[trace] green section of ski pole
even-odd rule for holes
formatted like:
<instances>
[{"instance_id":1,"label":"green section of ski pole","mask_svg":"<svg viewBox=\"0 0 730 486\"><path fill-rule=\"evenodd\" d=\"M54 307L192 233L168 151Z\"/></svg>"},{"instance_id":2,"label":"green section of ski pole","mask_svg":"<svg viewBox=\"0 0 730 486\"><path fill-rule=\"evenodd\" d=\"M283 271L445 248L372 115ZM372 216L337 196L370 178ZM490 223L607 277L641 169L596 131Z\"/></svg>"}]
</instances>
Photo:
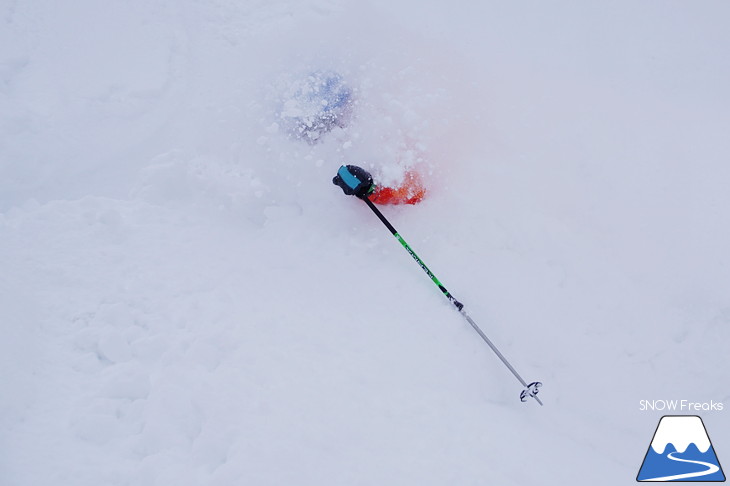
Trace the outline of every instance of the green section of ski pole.
<instances>
[{"instance_id":1,"label":"green section of ski pole","mask_svg":"<svg viewBox=\"0 0 730 486\"><path fill-rule=\"evenodd\" d=\"M460 310L463 308L463 304L456 300L443 285L438 279L412 249L404 239L396 232L394 235L396 238L430 278L439 288L446 297Z\"/></svg>"},{"instance_id":2,"label":"green section of ski pole","mask_svg":"<svg viewBox=\"0 0 730 486\"><path fill-rule=\"evenodd\" d=\"M405 249L416 261L419 265L426 273L437 286L443 287L441 283L438 279L412 249L404 239L396 232L394 235Z\"/></svg>"},{"instance_id":3,"label":"green section of ski pole","mask_svg":"<svg viewBox=\"0 0 730 486\"><path fill-rule=\"evenodd\" d=\"M404 239L400 236L396 230L366 195L360 197L384 224L389 230L424 271L439 288L446 298L460 311L463 309L463 304L456 300L412 249Z\"/></svg>"}]
</instances>

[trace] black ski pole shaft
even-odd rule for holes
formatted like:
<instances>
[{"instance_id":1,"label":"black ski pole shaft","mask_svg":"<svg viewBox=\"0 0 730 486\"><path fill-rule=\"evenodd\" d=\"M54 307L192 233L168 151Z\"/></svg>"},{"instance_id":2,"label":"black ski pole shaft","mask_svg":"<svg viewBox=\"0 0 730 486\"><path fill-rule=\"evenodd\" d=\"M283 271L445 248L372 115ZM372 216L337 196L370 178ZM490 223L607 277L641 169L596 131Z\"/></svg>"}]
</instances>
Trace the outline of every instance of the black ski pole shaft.
<instances>
[{"instance_id":1,"label":"black ski pole shaft","mask_svg":"<svg viewBox=\"0 0 730 486\"><path fill-rule=\"evenodd\" d=\"M461 312L464 305L454 298L450 293L441 283L438 279L429 269L397 231L367 196L360 197L384 224L394 236L425 272L438 287L447 299Z\"/></svg>"},{"instance_id":2,"label":"black ski pole shaft","mask_svg":"<svg viewBox=\"0 0 730 486\"><path fill-rule=\"evenodd\" d=\"M367 194L357 196L363 200L406 250L430 278L438 287L444 295L456 308L465 318L473 328L509 370L525 388L520 398L524 400L528 396L532 397L542 406L543 404L537 396L537 388L541 385L539 382L527 383L486 335L467 313L464 309L464 305L455 298L451 294L418 256L392 225L379 210L369 198Z\"/></svg>"}]
</instances>

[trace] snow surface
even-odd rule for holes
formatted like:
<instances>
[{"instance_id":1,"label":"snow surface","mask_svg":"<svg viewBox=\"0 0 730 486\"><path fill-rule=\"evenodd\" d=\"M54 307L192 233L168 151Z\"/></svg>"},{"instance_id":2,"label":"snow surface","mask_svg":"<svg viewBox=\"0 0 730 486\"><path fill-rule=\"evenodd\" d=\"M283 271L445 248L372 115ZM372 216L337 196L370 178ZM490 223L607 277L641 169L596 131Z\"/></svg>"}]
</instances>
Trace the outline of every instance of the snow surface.
<instances>
[{"instance_id":1,"label":"snow surface","mask_svg":"<svg viewBox=\"0 0 730 486\"><path fill-rule=\"evenodd\" d=\"M90 1L8 0L0 3L0 324L0 485L417 485L632 484L662 411L640 412L639 399L728 402L730 315L730 137L729 2L661 0L601 2L416 2L173 0ZM383 208L384 213L527 380L542 380L543 407L518 402L520 386L365 206L330 184L341 163L365 165L384 179L401 177L403 168L418 164L428 170L429 197L417 206ZM289 139L276 121L287 86L317 69L337 71L352 85L357 100L351 123L312 145ZM727 411L702 414L719 456L730 453L730 417Z\"/></svg>"}]
</instances>

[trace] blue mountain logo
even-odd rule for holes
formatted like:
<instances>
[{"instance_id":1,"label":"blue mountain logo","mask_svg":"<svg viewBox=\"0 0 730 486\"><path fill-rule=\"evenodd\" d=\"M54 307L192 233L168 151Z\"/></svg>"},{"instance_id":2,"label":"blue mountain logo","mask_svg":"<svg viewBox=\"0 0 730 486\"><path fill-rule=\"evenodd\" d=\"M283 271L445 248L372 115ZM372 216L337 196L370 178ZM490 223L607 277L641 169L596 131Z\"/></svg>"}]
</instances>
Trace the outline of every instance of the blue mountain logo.
<instances>
[{"instance_id":1,"label":"blue mountain logo","mask_svg":"<svg viewBox=\"0 0 730 486\"><path fill-rule=\"evenodd\" d=\"M722 482L726 479L702 420L699 416L664 416L660 420L637 477L637 481L644 482L667 482L671 481L694 482Z\"/></svg>"}]
</instances>

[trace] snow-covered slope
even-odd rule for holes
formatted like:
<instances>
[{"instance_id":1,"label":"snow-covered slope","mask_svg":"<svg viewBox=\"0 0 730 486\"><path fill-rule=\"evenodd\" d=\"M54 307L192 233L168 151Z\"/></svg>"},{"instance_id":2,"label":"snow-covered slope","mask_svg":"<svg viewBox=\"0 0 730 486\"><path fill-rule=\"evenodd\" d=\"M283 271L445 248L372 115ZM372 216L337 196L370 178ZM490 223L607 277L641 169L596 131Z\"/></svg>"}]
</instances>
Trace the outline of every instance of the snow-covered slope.
<instances>
[{"instance_id":1,"label":"snow-covered slope","mask_svg":"<svg viewBox=\"0 0 730 486\"><path fill-rule=\"evenodd\" d=\"M638 400L671 398L729 402L725 386L730 318L728 151L730 126L728 5L722 1L615 3L535 2L449 5L407 1L361 4L344 0L72 2L17 0L0 5L0 379L0 485L256 485L631 484L661 412L640 412ZM342 195L330 180L341 163L360 164L391 178L406 160L427 168L429 197L417 206L383 208L383 212L527 380L542 380L544 407L519 403L517 382L362 203ZM277 117L292 82L320 69L337 71L353 87L357 102L351 123L312 145L288 138ZM730 448L728 411L703 413L719 458Z\"/></svg>"}]
</instances>

